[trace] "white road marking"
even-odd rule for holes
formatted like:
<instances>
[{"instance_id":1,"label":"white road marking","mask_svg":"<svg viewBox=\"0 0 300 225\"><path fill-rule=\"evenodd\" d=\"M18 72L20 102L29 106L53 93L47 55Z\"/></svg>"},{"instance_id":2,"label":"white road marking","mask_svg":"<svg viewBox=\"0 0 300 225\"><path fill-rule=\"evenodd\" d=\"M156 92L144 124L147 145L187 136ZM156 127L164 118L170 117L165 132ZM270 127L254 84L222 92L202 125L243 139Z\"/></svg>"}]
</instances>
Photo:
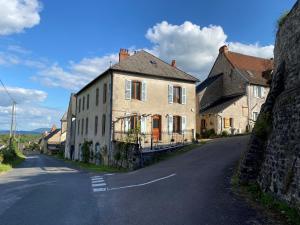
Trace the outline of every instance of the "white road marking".
<instances>
[{"instance_id":1,"label":"white road marking","mask_svg":"<svg viewBox=\"0 0 300 225\"><path fill-rule=\"evenodd\" d=\"M106 186L106 183L101 183L97 184L92 184L92 187L97 187Z\"/></svg>"},{"instance_id":2,"label":"white road marking","mask_svg":"<svg viewBox=\"0 0 300 225\"><path fill-rule=\"evenodd\" d=\"M102 179L97 179L92 180L90 181L94 182L104 181L104 179L100 178Z\"/></svg>"},{"instance_id":3,"label":"white road marking","mask_svg":"<svg viewBox=\"0 0 300 225\"><path fill-rule=\"evenodd\" d=\"M166 179L170 178L176 175L174 172L173 174L160 178L152 180L153 181L149 181L144 183L131 185L118 187L112 188L108 188L105 190L109 191L123 189L136 187L143 186L153 183Z\"/></svg>"},{"instance_id":4,"label":"white road marking","mask_svg":"<svg viewBox=\"0 0 300 225\"><path fill-rule=\"evenodd\" d=\"M116 174L110 173L108 174L103 174L106 176L111 176Z\"/></svg>"},{"instance_id":5,"label":"white road marking","mask_svg":"<svg viewBox=\"0 0 300 225\"><path fill-rule=\"evenodd\" d=\"M106 188L94 188L93 191L96 192L101 192L106 191Z\"/></svg>"},{"instance_id":6,"label":"white road marking","mask_svg":"<svg viewBox=\"0 0 300 225\"><path fill-rule=\"evenodd\" d=\"M91 179L104 178L101 176L94 176L92 177L91 178Z\"/></svg>"},{"instance_id":7,"label":"white road marking","mask_svg":"<svg viewBox=\"0 0 300 225\"><path fill-rule=\"evenodd\" d=\"M105 181L103 180L95 180L91 182L93 183L91 184L96 183L101 183Z\"/></svg>"}]
</instances>

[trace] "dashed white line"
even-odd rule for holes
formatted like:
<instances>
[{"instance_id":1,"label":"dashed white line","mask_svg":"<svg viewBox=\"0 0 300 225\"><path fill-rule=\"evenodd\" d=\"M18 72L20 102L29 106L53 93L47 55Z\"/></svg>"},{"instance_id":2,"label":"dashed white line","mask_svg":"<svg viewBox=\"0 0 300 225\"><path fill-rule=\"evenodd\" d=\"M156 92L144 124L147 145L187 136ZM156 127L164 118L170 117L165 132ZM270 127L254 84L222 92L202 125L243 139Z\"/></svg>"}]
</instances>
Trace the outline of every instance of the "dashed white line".
<instances>
[{"instance_id":1,"label":"dashed white line","mask_svg":"<svg viewBox=\"0 0 300 225\"><path fill-rule=\"evenodd\" d=\"M101 192L106 191L106 188L94 188L93 191L96 192Z\"/></svg>"},{"instance_id":2,"label":"dashed white line","mask_svg":"<svg viewBox=\"0 0 300 225\"><path fill-rule=\"evenodd\" d=\"M92 184L92 187L95 187L106 186L106 183L100 183L96 184Z\"/></svg>"}]
</instances>

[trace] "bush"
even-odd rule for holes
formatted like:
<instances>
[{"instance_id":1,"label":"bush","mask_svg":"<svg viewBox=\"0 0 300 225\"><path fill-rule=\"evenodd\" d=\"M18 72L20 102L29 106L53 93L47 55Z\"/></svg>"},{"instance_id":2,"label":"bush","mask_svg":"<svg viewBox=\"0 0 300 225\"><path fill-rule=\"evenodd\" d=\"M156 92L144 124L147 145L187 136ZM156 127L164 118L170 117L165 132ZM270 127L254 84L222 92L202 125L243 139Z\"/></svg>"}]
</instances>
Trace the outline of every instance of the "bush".
<instances>
[{"instance_id":1,"label":"bush","mask_svg":"<svg viewBox=\"0 0 300 225\"><path fill-rule=\"evenodd\" d=\"M202 138L211 138L216 136L215 130L213 129L209 129L211 130L206 130L206 131L202 133Z\"/></svg>"},{"instance_id":2,"label":"bush","mask_svg":"<svg viewBox=\"0 0 300 225\"><path fill-rule=\"evenodd\" d=\"M4 158L3 154L4 153L0 152L0 164L3 162Z\"/></svg>"},{"instance_id":3,"label":"bush","mask_svg":"<svg viewBox=\"0 0 300 225\"><path fill-rule=\"evenodd\" d=\"M225 131L222 131L221 135L222 137L226 137L230 134L228 132L224 130Z\"/></svg>"},{"instance_id":4,"label":"bush","mask_svg":"<svg viewBox=\"0 0 300 225\"><path fill-rule=\"evenodd\" d=\"M88 141L85 140L82 146L82 158L84 163L88 163L90 158L90 147L91 143L92 142Z\"/></svg>"},{"instance_id":5,"label":"bush","mask_svg":"<svg viewBox=\"0 0 300 225\"><path fill-rule=\"evenodd\" d=\"M200 133L196 133L196 139L200 139L201 137Z\"/></svg>"}]
</instances>

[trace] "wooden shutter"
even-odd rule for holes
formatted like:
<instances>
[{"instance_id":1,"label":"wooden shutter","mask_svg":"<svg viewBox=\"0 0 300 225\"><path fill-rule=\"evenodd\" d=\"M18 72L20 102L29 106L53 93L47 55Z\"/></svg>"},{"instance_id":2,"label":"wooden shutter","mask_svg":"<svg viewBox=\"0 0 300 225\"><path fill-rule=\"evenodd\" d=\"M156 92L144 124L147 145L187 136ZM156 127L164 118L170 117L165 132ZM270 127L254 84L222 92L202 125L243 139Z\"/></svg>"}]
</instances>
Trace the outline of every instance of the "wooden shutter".
<instances>
[{"instance_id":1,"label":"wooden shutter","mask_svg":"<svg viewBox=\"0 0 300 225\"><path fill-rule=\"evenodd\" d=\"M182 116L181 119L181 132L184 133L186 129L186 116Z\"/></svg>"},{"instance_id":2,"label":"wooden shutter","mask_svg":"<svg viewBox=\"0 0 300 225\"><path fill-rule=\"evenodd\" d=\"M132 84L131 80L125 80L125 98L126 100L130 100L131 98L131 88Z\"/></svg>"},{"instance_id":3,"label":"wooden shutter","mask_svg":"<svg viewBox=\"0 0 300 225\"><path fill-rule=\"evenodd\" d=\"M147 121L146 117L142 116L141 117L141 133L146 134L147 130L146 129L146 121Z\"/></svg>"},{"instance_id":4,"label":"wooden shutter","mask_svg":"<svg viewBox=\"0 0 300 225\"><path fill-rule=\"evenodd\" d=\"M142 88L141 99L142 101L146 101L147 97L147 88L146 83L144 80L142 83L142 87L141 90Z\"/></svg>"},{"instance_id":5,"label":"wooden shutter","mask_svg":"<svg viewBox=\"0 0 300 225\"><path fill-rule=\"evenodd\" d=\"M171 134L173 133L173 116L172 115L168 115L168 133Z\"/></svg>"},{"instance_id":6,"label":"wooden shutter","mask_svg":"<svg viewBox=\"0 0 300 225\"><path fill-rule=\"evenodd\" d=\"M182 88L181 94L181 98L182 104L186 104L186 88Z\"/></svg>"},{"instance_id":7,"label":"wooden shutter","mask_svg":"<svg viewBox=\"0 0 300 225\"><path fill-rule=\"evenodd\" d=\"M173 103L173 85L168 85L168 103L171 104Z\"/></svg>"},{"instance_id":8,"label":"wooden shutter","mask_svg":"<svg viewBox=\"0 0 300 225\"><path fill-rule=\"evenodd\" d=\"M124 127L125 125L124 130L126 132L128 132L130 128L130 116L129 118L130 113L126 113L125 116Z\"/></svg>"}]
</instances>

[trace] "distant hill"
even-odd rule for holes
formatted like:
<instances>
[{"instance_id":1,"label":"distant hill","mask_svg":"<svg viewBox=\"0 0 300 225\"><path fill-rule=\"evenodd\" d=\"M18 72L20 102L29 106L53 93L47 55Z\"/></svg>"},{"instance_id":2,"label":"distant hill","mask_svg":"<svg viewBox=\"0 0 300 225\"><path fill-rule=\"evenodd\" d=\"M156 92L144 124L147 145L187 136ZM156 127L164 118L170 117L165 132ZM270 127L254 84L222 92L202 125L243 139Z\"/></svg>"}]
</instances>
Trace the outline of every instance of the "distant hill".
<instances>
[{"instance_id":1,"label":"distant hill","mask_svg":"<svg viewBox=\"0 0 300 225\"><path fill-rule=\"evenodd\" d=\"M23 131L21 130L22 131L17 131L17 134L41 134L46 131L48 131L52 128L37 128L39 129L35 129L31 131ZM0 130L0 134L8 134L11 132L8 130Z\"/></svg>"}]
</instances>

